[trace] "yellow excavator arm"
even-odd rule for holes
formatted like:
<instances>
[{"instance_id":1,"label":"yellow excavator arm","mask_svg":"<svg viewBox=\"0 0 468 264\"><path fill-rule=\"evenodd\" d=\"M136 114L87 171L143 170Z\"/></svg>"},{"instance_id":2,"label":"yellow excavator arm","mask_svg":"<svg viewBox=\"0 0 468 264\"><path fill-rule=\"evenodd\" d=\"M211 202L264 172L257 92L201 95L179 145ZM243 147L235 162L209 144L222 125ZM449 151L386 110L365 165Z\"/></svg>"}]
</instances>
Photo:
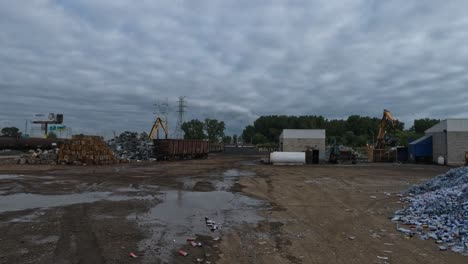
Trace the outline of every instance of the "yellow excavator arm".
<instances>
[{"instance_id":1,"label":"yellow excavator arm","mask_svg":"<svg viewBox=\"0 0 468 264\"><path fill-rule=\"evenodd\" d=\"M165 139L169 138L168 137L168 130L166 126L163 122L161 118L159 117L158 116L154 123L150 133L149 136L149 137L152 141L154 139L154 135L157 131L157 137L159 140L159 131L158 133L159 125L160 125L164 131L165 135Z\"/></svg>"},{"instance_id":2,"label":"yellow excavator arm","mask_svg":"<svg viewBox=\"0 0 468 264\"><path fill-rule=\"evenodd\" d=\"M389 120L394 128L395 122L394 124L395 121L389 110L384 109L383 116L381 120L380 126L377 138L377 140L375 148L378 149L382 149L384 144L383 145L384 134L385 136L385 131L388 121L389 123Z\"/></svg>"}]
</instances>

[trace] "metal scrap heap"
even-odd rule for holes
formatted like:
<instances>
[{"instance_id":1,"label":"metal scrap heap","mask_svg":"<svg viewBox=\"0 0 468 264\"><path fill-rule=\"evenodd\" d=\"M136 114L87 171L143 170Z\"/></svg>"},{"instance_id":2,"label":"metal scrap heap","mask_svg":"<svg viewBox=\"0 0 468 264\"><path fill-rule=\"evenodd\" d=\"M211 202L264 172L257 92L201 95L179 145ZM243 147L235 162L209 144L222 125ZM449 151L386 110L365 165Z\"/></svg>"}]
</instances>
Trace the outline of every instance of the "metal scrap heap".
<instances>
[{"instance_id":1,"label":"metal scrap heap","mask_svg":"<svg viewBox=\"0 0 468 264\"><path fill-rule=\"evenodd\" d=\"M138 135L138 133L126 131L121 134L108 142L109 146L113 150L115 154L118 159L127 160L148 160L152 158L153 152L153 147L152 143L147 136Z\"/></svg>"},{"instance_id":2,"label":"metal scrap heap","mask_svg":"<svg viewBox=\"0 0 468 264\"><path fill-rule=\"evenodd\" d=\"M407 234L418 234L421 239L434 239L439 246L440 250L445 250L449 248L464 255L468 255L468 167L462 167L449 170L447 173L438 176L420 185L414 186L407 191L408 197L403 198L403 201L408 202L410 206L396 212L392 220L397 221L406 225L411 225L412 230L399 227L398 230Z\"/></svg>"}]
</instances>

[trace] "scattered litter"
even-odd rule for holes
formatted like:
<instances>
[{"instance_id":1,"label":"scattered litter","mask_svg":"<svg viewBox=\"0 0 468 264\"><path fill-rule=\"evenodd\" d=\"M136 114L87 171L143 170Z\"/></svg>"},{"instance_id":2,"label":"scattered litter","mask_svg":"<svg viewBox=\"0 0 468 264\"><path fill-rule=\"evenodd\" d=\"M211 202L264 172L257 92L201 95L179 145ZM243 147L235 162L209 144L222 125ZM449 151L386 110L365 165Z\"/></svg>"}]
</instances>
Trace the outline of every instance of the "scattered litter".
<instances>
[{"instance_id":1,"label":"scattered litter","mask_svg":"<svg viewBox=\"0 0 468 264\"><path fill-rule=\"evenodd\" d=\"M265 241L262 241L258 242L258 244L262 245L268 243Z\"/></svg>"},{"instance_id":2,"label":"scattered litter","mask_svg":"<svg viewBox=\"0 0 468 264\"><path fill-rule=\"evenodd\" d=\"M388 260L388 257L382 256L377 256L378 259L387 260Z\"/></svg>"},{"instance_id":3,"label":"scattered litter","mask_svg":"<svg viewBox=\"0 0 468 264\"><path fill-rule=\"evenodd\" d=\"M384 250L386 251L382 251L385 253L389 253L390 254L394 252L392 251Z\"/></svg>"},{"instance_id":4,"label":"scattered litter","mask_svg":"<svg viewBox=\"0 0 468 264\"><path fill-rule=\"evenodd\" d=\"M357 237L353 236L349 236L348 238L349 240L353 240Z\"/></svg>"},{"instance_id":5,"label":"scattered litter","mask_svg":"<svg viewBox=\"0 0 468 264\"><path fill-rule=\"evenodd\" d=\"M443 246L439 246L440 251L447 251L447 247Z\"/></svg>"},{"instance_id":6,"label":"scattered litter","mask_svg":"<svg viewBox=\"0 0 468 264\"><path fill-rule=\"evenodd\" d=\"M394 221L398 221L406 225L411 225L419 235L421 239L434 239L437 244L444 244L438 248L445 250L450 247L454 251L468 256L468 167L458 167L450 170L446 173L438 176L420 185L411 186L406 194L409 195L401 200L409 204L403 209L395 212ZM398 230L409 235L408 229L398 228Z\"/></svg>"},{"instance_id":7,"label":"scattered litter","mask_svg":"<svg viewBox=\"0 0 468 264\"><path fill-rule=\"evenodd\" d=\"M391 196L391 193L385 192L384 191L384 195L389 196Z\"/></svg>"},{"instance_id":8,"label":"scattered litter","mask_svg":"<svg viewBox=\"0 0 468 264\"><path fill-rule=\"evenodd\" d=\"M378 198L375 196L369 196L370 198L374 199Z\"/></svg>"},{"instance_id":9,"label":"scattered litter","mask_svg":"<svg viewBox=\"0 0 468 264\"><path fill-rule=\"evenodd\" d=\"M131 255L129 256L133 258L137 258L137 255L132 252L131 251L129 255Z\"/></svg>"},{"instance_id":10,"label":"scattered litter","mask_svg":"<svg viewBox=\"0 0 468 264\"><path fill-rule=\"evenodd\" d=\"M203 259L202 258L198 258L197 257L196 262L199 263L203 262Z\"/></svg>"},{"instance_id":11,"label":"scattered litter","mask_svg":"<svg viewBox=\"0 0 468 264\"><path fill-rule=\"evenodd\" d=\"M178 253L182 256L187 256L188 254L188 253L181 249L181 250L178 251Z\"/></svg>"},{"instance_id":12,"label":"scattered litter","mask_svg":"<svg viewBox=\"0 0 468 264\"><path fill-rule=\"evenodd\" d=\"M186 239L188 242L196 240L196 238L190 237Z\"/></svg>"},{"instance_id":13,"label":"scattered litter","mask_svg":"<svg viewBox=\"0 0 468 264\"><path fill-rule=\"evenodd\" d=\"M220 240L220 237L217 237L213 238L213 241L217 241Z\"/></svg>"},{"instance_id":14,"label":"scattered litter","mask_svg":"<svg viewBox=\"0 0 468 264\"><path fill-rule=\"evenodd\" d=\"M193 241L190 241L190 243L193 247L197 247L197 243Z\"/></svg>"}]
</instances>

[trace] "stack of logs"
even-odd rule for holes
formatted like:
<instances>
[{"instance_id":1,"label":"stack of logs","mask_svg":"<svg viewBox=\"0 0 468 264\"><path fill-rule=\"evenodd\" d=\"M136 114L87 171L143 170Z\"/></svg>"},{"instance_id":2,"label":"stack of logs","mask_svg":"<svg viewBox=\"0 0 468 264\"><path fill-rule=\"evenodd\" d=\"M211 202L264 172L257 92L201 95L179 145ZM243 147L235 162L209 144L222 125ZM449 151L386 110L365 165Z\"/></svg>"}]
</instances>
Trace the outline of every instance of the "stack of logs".
<instances>
[{"instance_id":1,"label":"stack of logs","mask_svg":"<svg viewBox=\"0 0 468 264\"><path fill-rule=\"evenodd\" d=\"M59 164L86 165L106 165L120 163L120 160L116 159L111 149L110 150L102 137L98 136L73 135L71 140L64 144L60 145L58 156L58 160Z\"/></svg>"}]
</instances>

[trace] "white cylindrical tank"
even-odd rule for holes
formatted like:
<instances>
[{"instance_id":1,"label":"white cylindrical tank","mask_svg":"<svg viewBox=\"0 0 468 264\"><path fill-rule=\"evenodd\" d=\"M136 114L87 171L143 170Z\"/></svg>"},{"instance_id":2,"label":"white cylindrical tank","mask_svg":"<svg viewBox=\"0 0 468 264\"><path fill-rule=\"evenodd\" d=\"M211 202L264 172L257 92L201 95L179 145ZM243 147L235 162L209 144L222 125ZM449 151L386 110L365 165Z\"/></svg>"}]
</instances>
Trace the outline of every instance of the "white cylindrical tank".
<instances>
[{"instance_id":1,"label":"white cylindrical tank","mask_svg":"<svg viewBox=\"0 0 468 264\"><path fill-rule=\"evenodd\" d=\"M287 164L305 164L305 152L272 152L270 155L270 162L274 164L282 163Z\"/></svg>"},{"instance_id":2,"label":"white cylindrical tank","mask_svg":"<svg viewBox=\"0 0 468 264\"><path fill-rule=\"evenodd\" d=\"M439 156L437 161L439 165L444 165L444 157L440 156Z\"/></svg>"}]
</instances>

